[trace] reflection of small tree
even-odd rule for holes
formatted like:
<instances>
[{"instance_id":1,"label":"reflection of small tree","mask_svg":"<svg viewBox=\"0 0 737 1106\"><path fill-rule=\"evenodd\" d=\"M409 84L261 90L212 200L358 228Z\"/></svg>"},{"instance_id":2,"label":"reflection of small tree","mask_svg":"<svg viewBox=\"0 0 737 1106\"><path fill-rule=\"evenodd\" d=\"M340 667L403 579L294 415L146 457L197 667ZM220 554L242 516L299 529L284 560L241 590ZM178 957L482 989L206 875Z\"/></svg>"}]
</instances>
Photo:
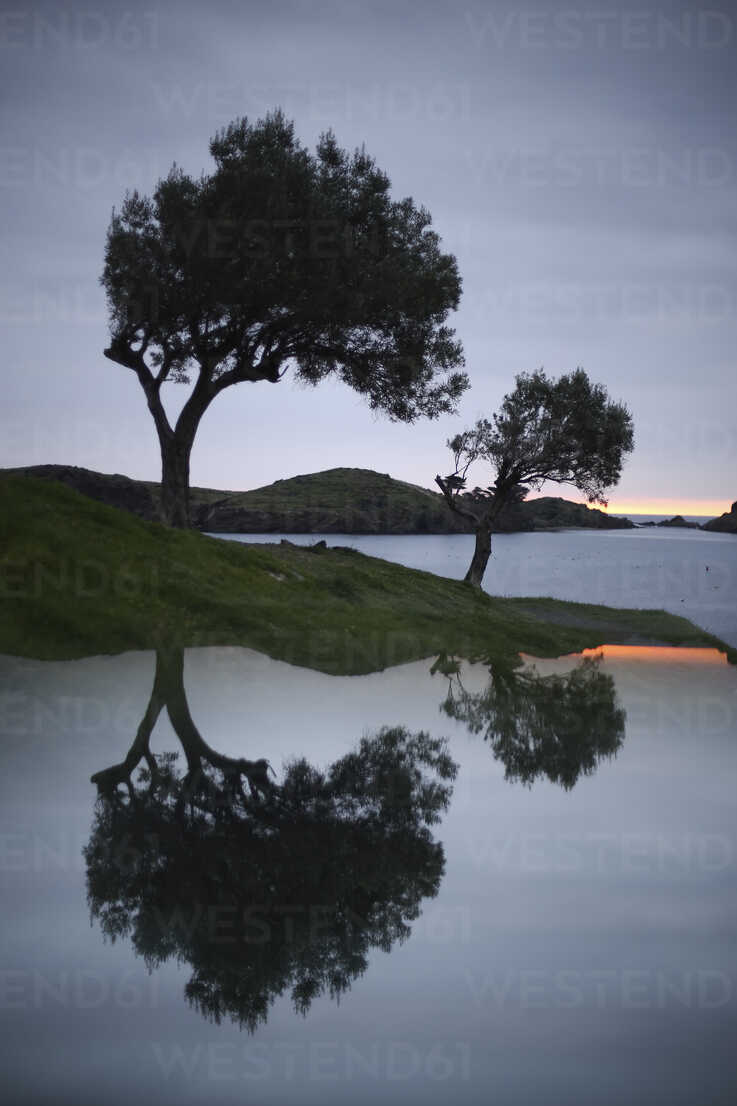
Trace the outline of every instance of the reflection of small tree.
<instances>
[{"instance_id":1,"label":"reflection of small tree","mask_svg":"<svg viewBox=\"0 0 737 1106\"><path fill-rule=\"evenodd\" d=\"M588 657L565 675L540 676L534 668L521 671L507 666L489 665L490 679L483 692L469 693L462 684L459 667L447 658L440 658L433 667L449 677L448 695L440 708L450 717L464 723L473 734L481 733L490 744L493 755L505 765L505 779L531 784L542 775L568 789L573 787L581 775L592 775L601 759L615 755L624 739L625 712L617 704L613 678L600 670L600 657Z\"/></svg>"},{"instance_id":2,"label":"reflection of small tree","mask_svg":"<svg viewBox=\"0 0 737 1106\"><path fill-rule=\"evenodd\" d=\"M85 849L89 905L107 937L129 936L150 969L173 956L192 967L185 995L197 1010L217 1022L226 1016L252 1031L265 1020L275 998L288 990L296 1010L305 1013L316 996L325 993L338 998L365 969L371 947L385 949L407 937L423 898L436 895L445 865L442 847L429 831L447 805L456 768L441 741L400 729L384 729L321 773L302 759L288 766L281 786L260 802L233 788L229 768L203 760L196 787L189 772L179 775L174 753L156 759L141 770L127 797L114 790L100 790L90 841Z\"/></svg>"}]
</instances>

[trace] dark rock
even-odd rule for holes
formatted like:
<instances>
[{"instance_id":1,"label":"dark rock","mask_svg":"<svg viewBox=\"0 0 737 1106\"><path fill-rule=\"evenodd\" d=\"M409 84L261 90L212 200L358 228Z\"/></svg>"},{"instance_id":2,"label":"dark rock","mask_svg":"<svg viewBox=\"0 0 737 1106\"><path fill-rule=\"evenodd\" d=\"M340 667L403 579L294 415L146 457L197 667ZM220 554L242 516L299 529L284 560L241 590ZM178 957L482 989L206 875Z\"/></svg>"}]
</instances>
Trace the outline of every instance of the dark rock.
<instances>
[{"instance_id":1,"label":"dark rock","mask_svg":"<svg viewBox=\"0 0 737 1106\"><path fill-rule=\"evenodd\" d=\"M501 529L518 530L552 530L564 528L625 529L634 528L634 524L628 519L610 515L598 509L571 502L560 497L542 497L537 499L527 500L505 509L500 516Z\"/></svg>"},{"instance_id":2,"label":"dark rock","mask_svg":"<svg viewBox=\"0 0 737 1106\"><path fill-rule=\"evenodd\" d=\"M718 518L712 520L704 524L702 529L710 531L737 534L737 501L732 503L730 511L724 513Z\"/></svg>"},{"instance_id":3,"label":"dark rock","mask_svg":"<svg viewBox=\"0 0 737 1106\"><path fill-rule=\"evenodd\" d=\"M700 529L699 523L693 522L688 522L679 514L668 520L659 521L656 525L660 527L691 528Z\"/></svg>"}]
</instances>

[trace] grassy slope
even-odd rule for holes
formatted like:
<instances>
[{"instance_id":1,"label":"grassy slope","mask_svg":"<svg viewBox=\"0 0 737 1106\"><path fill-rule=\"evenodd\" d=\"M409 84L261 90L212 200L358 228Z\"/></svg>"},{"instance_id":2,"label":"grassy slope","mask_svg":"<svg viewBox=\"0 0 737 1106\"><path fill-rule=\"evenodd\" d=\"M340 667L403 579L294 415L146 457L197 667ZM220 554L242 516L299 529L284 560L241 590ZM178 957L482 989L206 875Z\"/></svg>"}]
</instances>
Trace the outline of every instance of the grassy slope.
<instances>
[{"instance_id":1,"label":"grassy slope","mask_svg":"<svg viewBox=\"0 0 737 1106\"><path fill-rule=\"evenodd\" d=\"M243 492L214 492L210 489L193 489L193 511L210 503L227 501L227 509L274 515L273 529L291 531L337 529L353 532L375 532L405 530L444 531L458 529L440 494L367 469L348 469L342 468L310 473Z\"/></svg>"},{"instance_id":2,"label":"grassy slope","mask_svg":"<svg viewBox=\"0 0 737 1106\"><path fill-rule=\"evenodd\" d=\"M286 545L251 546L209 538L195 532L176 532L105 506L60 485L24 477L0 478L0 652L54 660L154 646L161 636L185 645L246 645L286 660L330 673L362 673L447 650L467 657L512 655L522 651L548 657L610 642L655 642L726 647L684 619L656 611L630 611L550 601L495 599L457 582L342 549L313 550Z\"/></svg>"},{"instance_id":3,"label":"grassy slope","mask_svg":"<svg viewBox=\"0 0 737 1106\"><path fill-rule=\"evenodd\" d=\"M191 502L194 518L200 508L226 501L228 509L275 515L274 529L284 532L319 531L339 522L341 530L348 532L464 532L469 528L449 511L440 493L370 470L342 467L280 480L266 486L243 492L222 491L200 488L191 488ZM498 521L498 530L515 530L572 527L615 527L612 519L600 510L557 497L548 496L528 500L507 510ZM146 486L157 503L160 495L160 485L148 482Z\"/></svg>"},{"instance_id":4,"label":"grassy slope","mask_svg":"<svg viewBox=\"0 0 737 1106\"><path fill-rule=\"evenodd\" d=\"M310 522L315 530L316 516L328 523L338 518L357 530L380 530L405 525L413 530L419 517L424 516L426 528L450 529L454 522L439 494L370 470L352 468L337 468L318 473L298 476L245 492L224 493L229 507L273 513L296 522ZM194 491L193 505L211 500L211 490Z\"/></svg>"},{"instance_id":5,"label":"grassy slope","mask_svg":"<svg viewBox=\"0 0 737 1106\"><path fill-rule=\"evenodd\" d=\"M289 505L309 506L318 501L338 502L351 501L365 496L372 502L376 495L390 493L409 507L416 508L417 500L443 504L440 494L370 470L355 468L335 468L317 473L303 475L276 481L270 485L244 492L227 492L219 494L245 500L249 505L265 506L277 502ZM209 497L213 492L209 489L202 490Z\"/></svg>"}]
</instances>

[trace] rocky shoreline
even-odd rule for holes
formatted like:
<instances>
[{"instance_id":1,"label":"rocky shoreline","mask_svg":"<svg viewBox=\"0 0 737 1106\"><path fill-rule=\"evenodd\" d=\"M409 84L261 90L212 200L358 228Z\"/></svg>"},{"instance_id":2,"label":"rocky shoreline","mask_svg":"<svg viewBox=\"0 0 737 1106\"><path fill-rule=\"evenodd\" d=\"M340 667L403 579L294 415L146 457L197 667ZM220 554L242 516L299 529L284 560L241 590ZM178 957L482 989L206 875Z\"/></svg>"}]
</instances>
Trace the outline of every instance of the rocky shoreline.
<instances>
[{"instance_id":1,"label":"rocky shoreline","mask_svg":"<svg viewBox=\"0 0 737 1106\"><path fill-rule=\"evenodd\" d=\"M648 522L639 524L640 528L650 527L701 529L705 531L737 534L737 500L731 506L730 511L724 513L718 518L713 519L701 525L695 522L690 522L684 519L682 515L677 515L670 519L657 522Z\"/></svg>"}]
</instances>

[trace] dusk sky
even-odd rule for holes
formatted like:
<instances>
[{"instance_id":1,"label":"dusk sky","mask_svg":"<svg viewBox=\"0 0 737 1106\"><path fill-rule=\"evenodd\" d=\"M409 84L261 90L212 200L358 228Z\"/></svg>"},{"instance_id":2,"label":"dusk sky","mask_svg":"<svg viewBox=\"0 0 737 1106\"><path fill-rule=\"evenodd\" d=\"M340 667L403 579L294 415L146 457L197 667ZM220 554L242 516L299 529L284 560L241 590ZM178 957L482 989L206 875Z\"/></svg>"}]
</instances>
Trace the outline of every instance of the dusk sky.
<instances>
[{"instance_id":1,"label":"dusk sky","mask_svg":"<svg viewBox=\"0 0 737 1106\"><path fill-rule=\"evenodd\" d=\"M409 195L429 209L445 248L456 254L465 286L460 309L451 320L464 345L471 384L457 417L405 426L374 414L344 385L242 384L220 396L203 419L192 457L192 484L239 490L341 465L371 468L425 486L451 468L445 440L472 420L492 413L518 373L543 366L553 377L580 365L634 413L636 447L611 498L612 509L717 514L737 496L737 250L737 9L729 3L499 2L458 4L447 0L291 0L82 4L3 3L0 13L2 233L3 402L0 417L0 467L57 462L149 479L160 478L158 442L135 375L105 359L107 309L99 279L109 215L130 188L149 193L175 160L190 173L211 169L207 142L218 128L241 115L254 119L281 105L308 147L329 127L348 149L363 143L391 179L394 197ZM186 399L185 386L167 385L166 402L173 411Z\"/></svg>"}]
</instances>

